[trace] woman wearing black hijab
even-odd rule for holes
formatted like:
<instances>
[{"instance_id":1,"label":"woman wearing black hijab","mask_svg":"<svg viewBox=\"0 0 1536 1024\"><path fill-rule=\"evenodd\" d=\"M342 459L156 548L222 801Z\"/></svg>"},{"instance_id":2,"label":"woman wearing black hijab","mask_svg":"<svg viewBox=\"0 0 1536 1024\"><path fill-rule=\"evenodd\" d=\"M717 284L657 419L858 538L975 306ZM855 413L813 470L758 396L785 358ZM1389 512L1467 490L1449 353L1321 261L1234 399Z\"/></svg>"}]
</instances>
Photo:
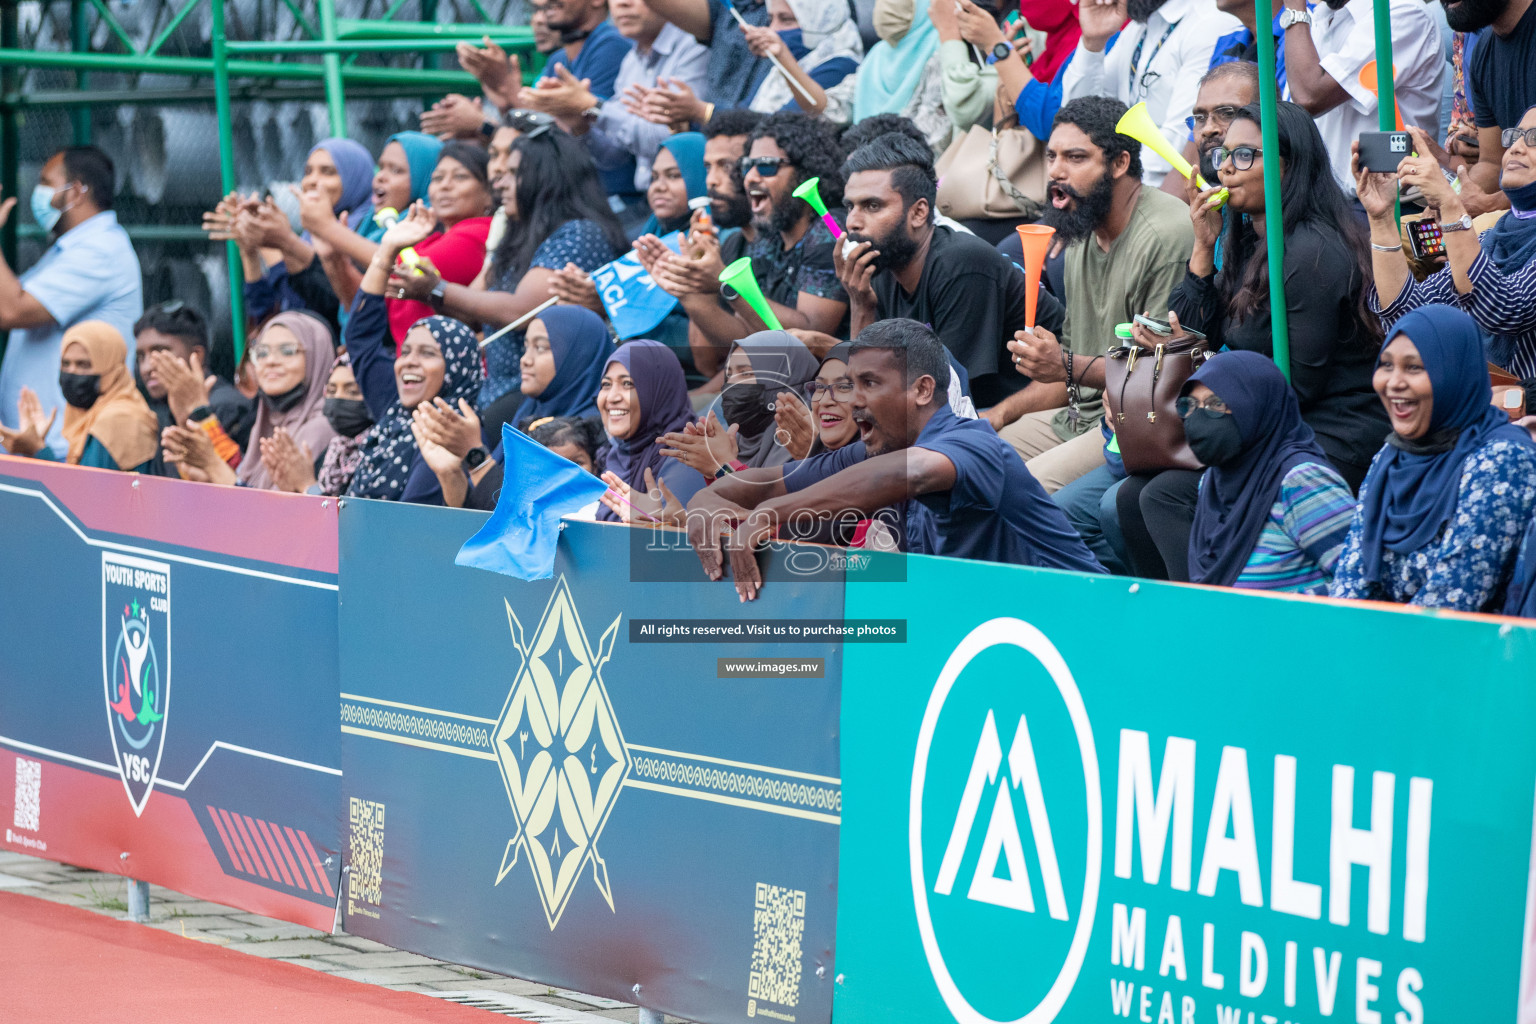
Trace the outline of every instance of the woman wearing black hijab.
<instances>
[{"instance_id":1,"label":"woman wearing black hijab","mask_svg":"<svg viewBox=\"0 0 1536 1024\"><path fill-rule=\"evenodd\" d=\"M1356 503L1341 475L1330 464L1310 427L1303 421L1294 391L1270 359L1252 351L1221 352L1199 368L1186 385L1179 403L1191 449L1207 467L1200 484L1189 548L1190 582L1297 593L1325 594L1349 528Z\"/></svg>"}]
</instances>

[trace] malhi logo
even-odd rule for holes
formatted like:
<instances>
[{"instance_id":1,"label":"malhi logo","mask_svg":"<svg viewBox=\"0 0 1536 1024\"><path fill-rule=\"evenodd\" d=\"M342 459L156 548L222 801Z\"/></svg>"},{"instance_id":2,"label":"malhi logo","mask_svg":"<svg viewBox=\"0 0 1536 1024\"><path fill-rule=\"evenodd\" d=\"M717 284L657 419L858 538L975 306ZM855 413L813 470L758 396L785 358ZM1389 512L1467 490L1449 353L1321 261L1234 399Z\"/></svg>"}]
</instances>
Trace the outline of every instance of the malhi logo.
<instances>
[{"instance_id":1,"label":"malhi logo","mask_svg":"<svg viewBox=\"0 0 1536 1024\"><path fill-rule=\"evenodd\" d=\"M164 746L170 682L170 570L167 564L105 552L102 557L104 682L108 725L120 774L135 814L141 814L153 788Z\"/></svg>"},{"instance_id":2,"label":"malhi logo","mask_svg":"<svg viewBox=\"0 0 1536 1024\"><path fill-rule=\"evenodd\" d=\"M1093 930L1101 869L1102 811L1097 755L1086 711L1071 672L1057 650L1039 630L1016 618L998 618L979 625L959 643L943 668L931 694L916 746L910 794L909 851L914 909L932 978L953 1018L963 1024L1045 1024L1056 1019L1077 981Z\"/></svg>"}]
</instances>

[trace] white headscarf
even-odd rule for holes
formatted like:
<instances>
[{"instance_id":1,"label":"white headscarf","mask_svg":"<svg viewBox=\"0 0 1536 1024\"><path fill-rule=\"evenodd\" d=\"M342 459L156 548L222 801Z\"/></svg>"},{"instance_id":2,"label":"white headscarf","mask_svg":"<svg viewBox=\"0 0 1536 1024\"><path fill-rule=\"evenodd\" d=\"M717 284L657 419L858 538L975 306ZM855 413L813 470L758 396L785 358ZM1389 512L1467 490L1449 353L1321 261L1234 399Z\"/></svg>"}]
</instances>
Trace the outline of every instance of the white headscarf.
<instances>
[{"instance_id":1,"label":"white headscarf","mask_svg":"<svg viewBox=\"0 0 1536 1024\"><path fill-rule=\"evenodd\" d=\"M800 26L804 45L811 49L798 63L807 73L835 58L846 57L858 64L864 55L862 38L845 0L786 0ZM803 100L798 92L791 87L783 75L775 70L764 79L749 104L750 109L765 114L776 112L792 100Z\"/></svg>"}]
</instances>

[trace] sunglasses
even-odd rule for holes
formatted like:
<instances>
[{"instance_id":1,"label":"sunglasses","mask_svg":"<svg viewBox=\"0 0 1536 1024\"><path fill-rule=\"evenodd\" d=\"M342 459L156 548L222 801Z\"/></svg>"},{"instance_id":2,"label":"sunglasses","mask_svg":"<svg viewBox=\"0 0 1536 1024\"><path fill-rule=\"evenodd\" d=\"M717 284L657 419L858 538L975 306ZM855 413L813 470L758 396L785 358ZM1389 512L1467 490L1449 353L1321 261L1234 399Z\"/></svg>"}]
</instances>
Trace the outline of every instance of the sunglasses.
<instances>
[{"instance_id":1,"label":"sunglasses","mask_svg":"<svg viewBox=\"0 0 1536 1024\"><path fill-rule=\"evenodd\" d=\"M168 315L173 315L179 312L185 308L185 302L181 300L173 300L161 303L157 306L158 312Z\"/></svg>"},{"instance_id":2,"label":"sunglasses","mask_svg":"<svg viewBox=\"0 0 1536 1024\"><path fill-rule=\"evenodd\" d=\"M1251 169L1256 159L1262 155L1262 150L1258 148L1249 146L1239 146L1231 148L1220 147L1212 152L1212 164L1219 168L1230 159L1235 169L1240 170L1247 170Z\"/></svg>"},{"instance_id":3,"label":"sunglasses","mask_svg":"<svg viewBox=\"0 0 1536 1024\"><path fill-rule=\"evenodd\" d=\"M1185 123L1189 130L1193 132L1203 129L1207 123L1218 125L1228 125L1236 118L1240 108L1232 106L1218 106L1205 113L1197 113L1185 118Z\"/></svg>"},{"instance_id":4,"label":"sunglasses","mask_svg":"<svg viewBox=\"0 0 1536 1024\"><path fill-rule=\"evenodd\" d=\"M740 163L740 172L744 178L749 171L755 168L760 177L770 178L775 176L791 162L786 157L766 157L744 157Z\"/></svg>"},{"instance_id":5,"label":"sunglasses","mask_svg":"<svg viewBox=\"0 0 1536 1024\"><path fill-rule=\"evenodd\" d=\"M504 125L520 132L524 138L535 138L548 133L557 126L553 117L542 112L523 109L514 109L506 114L503 120Z\"/></svg>"},{"instance_id":6,"label":"sunglasses","mask_svg":"<svg viewBox=\"0 0 1536 1024\"><path fill-rule=\"evenodd\" d=\"M1511 128L1502 130L1501 137L1502 145L1507 149L1514 145L1514 143L1522 138L1527 146L1536 148L1536 128L1529 129Z\"/></svg>"}]
</instances>

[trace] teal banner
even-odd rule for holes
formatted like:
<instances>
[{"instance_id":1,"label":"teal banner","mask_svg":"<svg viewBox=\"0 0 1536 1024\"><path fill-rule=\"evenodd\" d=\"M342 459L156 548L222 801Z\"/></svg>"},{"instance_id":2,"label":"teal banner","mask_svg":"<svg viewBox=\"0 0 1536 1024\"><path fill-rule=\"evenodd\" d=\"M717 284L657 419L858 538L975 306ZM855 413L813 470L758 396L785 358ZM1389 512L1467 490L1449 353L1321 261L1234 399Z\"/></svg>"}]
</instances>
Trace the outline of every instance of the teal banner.
<instances>
[{"instance_id":1,"label":"teal banner","mask_svg":"<svg viewBox=\"0 0 1536 1024\"><path fill-rule=\"evenodd\" d=\"M1532 834L1536 781L1536 631L1514 623L911 557L906 584L847 584L847 618L892 618L921 605L904 645L850 645L844 653L837 1024L1132 1021L1178 1024L1509 1022L1530 1002Z\"/></svg>"}]
</instances>

